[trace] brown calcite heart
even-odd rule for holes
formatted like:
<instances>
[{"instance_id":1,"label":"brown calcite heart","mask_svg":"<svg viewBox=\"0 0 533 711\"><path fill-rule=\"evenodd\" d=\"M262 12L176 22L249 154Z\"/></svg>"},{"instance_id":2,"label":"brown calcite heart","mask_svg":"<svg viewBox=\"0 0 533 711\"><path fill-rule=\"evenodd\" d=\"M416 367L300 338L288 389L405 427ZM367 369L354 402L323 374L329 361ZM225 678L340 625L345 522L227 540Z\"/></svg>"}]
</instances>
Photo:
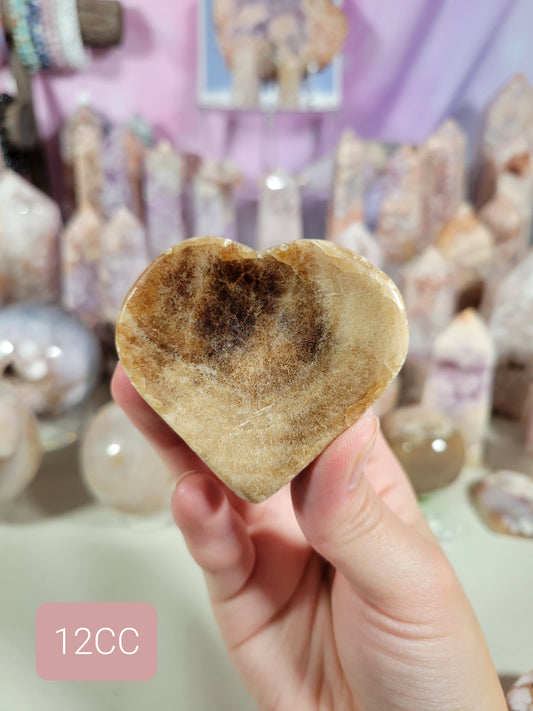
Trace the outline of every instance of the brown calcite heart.
<instances>
[{"instance_id":1,"label":"brown calcite heart","mask_svg":"<svg viewBox=\"0 0 533 711\"><path fill-rule=\"evenodd\" d=\"M407 323L402 301L394 282L362 258L337 245L322 240L301 240L257 252L233 241L209 237L190 239L162 253L141 275L125 299L117 322L117 348L123 365L137 391L233 491L253 503L266 499L303 470L334 438L354 422L374 402L400 370L408 345Z\"/></svg>"}]
</instances>

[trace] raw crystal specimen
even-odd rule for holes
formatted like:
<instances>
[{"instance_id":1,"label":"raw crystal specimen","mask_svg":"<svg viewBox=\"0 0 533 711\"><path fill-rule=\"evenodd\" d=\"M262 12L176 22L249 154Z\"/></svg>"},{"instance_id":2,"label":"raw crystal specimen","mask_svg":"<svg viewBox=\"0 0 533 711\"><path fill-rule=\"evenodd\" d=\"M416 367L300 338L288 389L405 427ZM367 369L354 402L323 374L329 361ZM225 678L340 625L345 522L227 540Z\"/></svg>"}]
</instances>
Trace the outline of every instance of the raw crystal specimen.
<instances>
[{"instance_id":1,"label":"raw crystal specimen","mask_svg":"<svg viewBox=\"0 0 533 711\"><path fill-rule=\"evenodd\" d=\"M385 189L376 226L376 235L389 261L403 263L417 254L420 250L422 242L422 201L421 168L419 154L409 146L402 146L392 153L388 161L384 178Z\"/></svg>"},{"instance_id":2,"label":"raw crystal specimen","mask_svg":"<svg viewBox=\"0 0 533 711\"><path fill-rule=\"evenodd\" d=\"M0 378L0 502L12 501L24 490L37 474L42 458L42 453L38 431L37 422L32 412L26 407L13 388L5 381Z\"/></svg>"},{"instance_id":3,"label":"raw crystal specimen","mask_svg":"<svg viewBox=\"0 0 533 711\"><path fill-rule=\"evenodd\" d=\"M471 492L473 500L479 513L490 528L498 532L513 535L527 537L533 537L533 478L523 473L505 470L501 470L487 475L473 486Z\"/></svg>"},{"instance_id":4,"label":"raw crystal specimen","mask_svg":"<svg viewBox=\"0 0 533 711\"><path fill-rule=\"evenodd\" d=\"M110 219L119 208L124 207L139 219L143 220L142 182L145 147L136 134L129 128L125 126L120 126L113 129L104 139L102 160L103 178L102 206L105 217Z\"/></svg>"},{"instance_id":5,"label":"raw crystal specimen","mask_svg":"<svg viewBox=\"0 0 533 711\"><path fill-rule=\"evenodd\" d=\"M37 414L59 414L82 402L92 391L99 377L100 355L99 345L95 335L73 315L53 306L25 304L13 304L0 311L0 374L7 378L27 406Z\"/></svg>"},{"instance_id":6,"label":"raw crystal specimen","mask_svg":"<svg viewBox=\"0 0 533 711\"><path fill-rule=\"evenodd\" d=\"M364 221L363 204L365 186L364 181L364 173L362 169L365 159L365 152L364 143L350 131L346 130L342 135L336 150L335 169L327 235L330 240L335 241L336 236L346 230L351 224Z\"/></svg>"},{"instance_id":7,"label":"raw crystal specimen","mask_svg":"<svg viewBox=\"0 0 533 711\"><path fill-rule=\"evenodd\" d=\"M58 302L59 298L59 234L62 224L59 208L53 201L11 170L5 170L0 175L0 293L6 301Z\"/></svg>"},{"instance_id":8,"label":"raw crystal specimen","mask_svg":"<svg viewBox=\"0 0 533 711\"><path fill-rule=\"evenodd\" d=\"M213 15L218 42L227 64L233 74L235 103L238 107L249 108L257 92L256 82L277 79L279 85L280 105L286 107L298 107L301 80L308 71L317 71L327 66L341 49L347 30L346 20L341 10L330 0L322 0L318 2L303 2L299 0L281 0L274 3L267 0L214 0Z\"/></svg>"},{"instance_id":9,"label":"raw crystal specimen","mask_svg":"<svg viewBox=\"0 0 533 711\"><path fill-rule=\"evenodd\" d=\"M146 155L144 189L149 255L151 259L166 249L185 239L185 233L182 210L182 198L185 173L185 161L173 148L168 142L162 142L155 148L148 150Z\"/></svg>"},{"instance_id":10,"label":"raw crystal specimen","mask_svg":"<svg viewBox=\"0 0 533 711\"><path fill-rule=\"evenodd\" d=\"M99 215L90 205L86 204L74 214L62 234L61 241L62 275L62 303L68 309L75 312L88 326L93 327L102 321L102 308L98 276L102 250L102 235L104 227L103 221Z\"/></svg>"},{"instance_id":11,"label":"raw crystal specimen","mask_svg":"<svg viewBox=\"0 0 533 711\"><path fill-rule=\"evenodd\" d=\"M123 300L132 283L146 267L149 262L147 251L145 229L135 216L125 208L120 208L105 227L102 236L102 246L101 259L99 267L99 282L101 293L103 319L114 324Z\"/></svg>"},{"instance_id":12,"label":"raw crystal specimen","mask_svg":"<svg viewBox=\"0 0 533 711\"><path fill-rule=\"evenodd\" d=\"M408 318L410 335L409 355L424 358L430 355L436 335L445 328L453 316L456 300L455 276L452 263L433 247L428 247L420 256L406 264L401 270L400 288L403 297Z\"/></svg>"},{"instance_id":13,"label":"raw crystal specimen","mask_svg":"<svg viewBox=\"0 0 533 711\"><path fill-rule=\"evenodd\" d=\"M495 342L498 358L494 390L494 408L498 412L517 419L522 416L529 384L533 379L533 249L527 255L505 278L499 285L494 295L494 302L489 322L490 329Z\"/></svg>"},{"instance_id":14,"label":"raw crystal specimen","mask_svg":"<svg viewBox=\"0 0 533 711\"><path fill-rule=\"evenodd\" d=\"M256 245L257 249L266 249L280 243L280 239L287 242L302 239L302 210L298 185L295 178L284 171L278 170L266 176L261 185L260 193L258 223Z\"/></svg>"},{"instance_id":15,"label":"raw crystal specimen","mask_svg":"<svg viewBox=\"0 0 533 711\"><path fill-rule=\"evenodd\" d=\"M234 187L240 178L238 171L230 163L206 161L201 166L193 181L193 197L194 229L195 235L210 235L232 239L236 239L236 216L233 192Z\"/></svg>"},{"instance_id":16,"label":"raw crystal specimen","mask_svg":"<svg viewBox=\"0 0 533 711\"><path fill-rule=\"evenodd\" d=\"M169 509L171 495L176 482L169 470L146 440L133 425L122 410L114 403L108 403L99 409L88 425L81 443L81 469L83 478L88 488L97 500L123 512L146 515Z\"/></svg>"},{"instance_id":17,"label":"raw crystal specimen","mask_svg":"<svg viewBox=\"0 0 533 711\"><path fill-rule=\"evenodd\" d=\"M361 222L353 223L342 232L337 234L331 241L340 246L349 249L363 257L368 261L378 268L382 268L384 258L383 251L379 243L368 229L365 224Z\"/></svg>"},{"instance_id":18,"label":"raw crystal specimen","mask_svg":"<svg viewBox=\"0 0 533 711\"><path fill-rule=\"evenodd\" d=\"M492 233L477 217L469 204L463 203L459 208L453 218L446 223L439 235L437 243L438 248L447 258L453 262L456 274L456 285L459 292L463 292L476 285L482 283L493 259L494 251L494 239Z\"/></svg>"},{"instance_id":19,"label":"raw crystal specimen","mask_svg":"<svg viewBox=\"0 0 533 711\"><path fill-rule=\"evenodd\" d=\"M289 481L317 456L331 440L351 424L379 397L401 368L407 347L407 325L401 297L393 283L382 273L356 255L327 241L301 240L258 253L233 241L211 238L198 238L186 241L157 258L130 289L117 322L117 347L123 366L140 394L232 490L250 501L260 502Z\"/></svg>"},{"instance_id":20,"label":"raw crystal specimen","mask_svg":"<svg viewBox=\"0 0 533 711\"><path fill-rule=\"evenodd\" d=\"M415 405L394 410L383 419L382 426L384 434L409 477L417 493L421 494L446 486L455 480L459 475L465 460L465 449L462 437L451 418L431 408Z\"/></svg>"},{"instance_id":21,"label":"raw crystal specimen","mask_svg":"<svg viewBox=\"0 0 533 711\"><path fill-rule=\"evenodd\" d=\"M456 316L449 325L436 337L431 362L422 395L422 404L435 409L451 417L462 434L467 450L467 459L470 464L476 464L480 461L485 433L490 413L495 354L493 342L490 333L482 320L474 309L466 309Z\"/></svg>"},{"instance_id":22,"label":"raw crystal specimen","mask_svg":"<svg viewBox=\"0 0 533 711\"><path fill-rule=\"evenodd\" d=\"M465 189L465 164L466 138L457 124L451 120L447 120L440 127L420 148L420 158L422 167L423 205L424 211L423 226L423 237L425 244L434 242L438 236L445 223L454 217L464 197Z\"/></svg>"},{"instance_id":23,"label":"raw crystal specimen","mask_svg":"<svg viewBox=\"0 0 533 711\"><path fill-rule=\"evenodd\" d=\"M513 683L506 696L506 699L509 711L533 711L533 670L518 679Z\"/></svg>"},{"instance_id":24,"label":"raw crystal specimen","mask_svg":"<svg viewBox=\"0 0 533 711\"><path fill-rule=\"evenodd\" d=\"M533 147L533 89L523 74L517 74L497 94L487 108L482 136L481 157L482 166L478 188L478 204L482 205L492 198L497 191L498 177L504 172L514 173L523 171L526 163L530 164Z\"/></svg>"}]
</instances>

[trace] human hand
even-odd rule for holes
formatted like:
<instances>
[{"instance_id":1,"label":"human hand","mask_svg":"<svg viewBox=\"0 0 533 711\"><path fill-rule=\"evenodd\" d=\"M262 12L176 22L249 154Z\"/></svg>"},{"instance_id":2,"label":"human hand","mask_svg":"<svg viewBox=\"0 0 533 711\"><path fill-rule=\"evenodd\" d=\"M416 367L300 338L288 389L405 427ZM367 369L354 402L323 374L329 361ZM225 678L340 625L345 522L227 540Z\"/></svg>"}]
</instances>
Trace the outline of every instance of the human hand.
<instances>
[{"instance_id":1,"label":"human hand","mask_svg":"<svg viewBox=\"0 0 533 711\"><path fill-rule=\"evenodd\" d=\"M112 383L114 397L179 478L172 500L173 514L193 557L204 571L214 614L230 655L260 709L292 710L421 711L505 711L505 700L480 627L449 562L425 522L408 481L381 434L377 418L369 412L336 439L311 465L288 485L262 504L250 504L232 493L140 397L119 364Z\"/></svg>"}]
</instances>

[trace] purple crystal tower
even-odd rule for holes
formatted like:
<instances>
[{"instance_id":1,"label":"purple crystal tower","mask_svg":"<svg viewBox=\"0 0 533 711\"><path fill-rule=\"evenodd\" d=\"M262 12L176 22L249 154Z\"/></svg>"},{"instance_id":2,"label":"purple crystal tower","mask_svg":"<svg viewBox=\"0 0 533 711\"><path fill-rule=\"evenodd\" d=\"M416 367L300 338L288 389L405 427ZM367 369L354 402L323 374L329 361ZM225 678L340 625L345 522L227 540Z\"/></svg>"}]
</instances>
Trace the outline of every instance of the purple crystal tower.
<instances>
[{"instance_id":1,"label":"purple crystal tower","mask_svg":"<svg viewBox=\"0 0 533 711\"><path fill-rule=\"evenodd\" d=\"M183 158L176 152L168 142L163 142L156 147L147 151L145 165L145 175L144 188L149 254L151 260L162 252L185 239L185 233L182 210L182 198L185 173L185 166Z\"/></svg>"},{"instance_id":2,"label":"purple crystal tower","mask_svg":"<svg viewBox=\"0 0 533 711\"><path fill-rule=\"evenodd\" d=\"M494 360L495 352L492 337L483 321L474 309L467 309L457 315L445 329L436 338L427 377L422 394L422 404L430 407L451 417L459 428L465 443L468 463L475 465L481 463L484 440L491 410Z\"/></svg>"}]
</instances>

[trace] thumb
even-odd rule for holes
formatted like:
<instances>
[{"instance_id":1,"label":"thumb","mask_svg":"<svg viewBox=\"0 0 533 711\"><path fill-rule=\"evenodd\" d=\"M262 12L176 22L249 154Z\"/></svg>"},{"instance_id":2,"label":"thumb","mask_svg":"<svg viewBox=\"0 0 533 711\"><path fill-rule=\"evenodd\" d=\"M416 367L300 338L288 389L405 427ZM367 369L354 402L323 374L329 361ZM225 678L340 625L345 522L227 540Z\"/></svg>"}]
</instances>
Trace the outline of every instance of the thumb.
<instances>
[{"instance_id":1,"label":"thumb","mask_svg":"<svg viewBox=\"0 0 533 711\"><path fill-rule=\"evenodd\" d=\"M334 440L318 458L298 477L292 483L293 504L300 527L311 545L343 575L360 596L376 605L398 602L406 598L412 604L414 594L423 593L424 581L442 571L442 557L438 544L397 516L376 493L364 473L365 464L370 455L379 432L379 420L369 410L351 427ZM382 463L372 462L385 467L391 464L385 457ZM390 480L393 487L395 474L391 472Z\"/></svg>"}]
</instances>

